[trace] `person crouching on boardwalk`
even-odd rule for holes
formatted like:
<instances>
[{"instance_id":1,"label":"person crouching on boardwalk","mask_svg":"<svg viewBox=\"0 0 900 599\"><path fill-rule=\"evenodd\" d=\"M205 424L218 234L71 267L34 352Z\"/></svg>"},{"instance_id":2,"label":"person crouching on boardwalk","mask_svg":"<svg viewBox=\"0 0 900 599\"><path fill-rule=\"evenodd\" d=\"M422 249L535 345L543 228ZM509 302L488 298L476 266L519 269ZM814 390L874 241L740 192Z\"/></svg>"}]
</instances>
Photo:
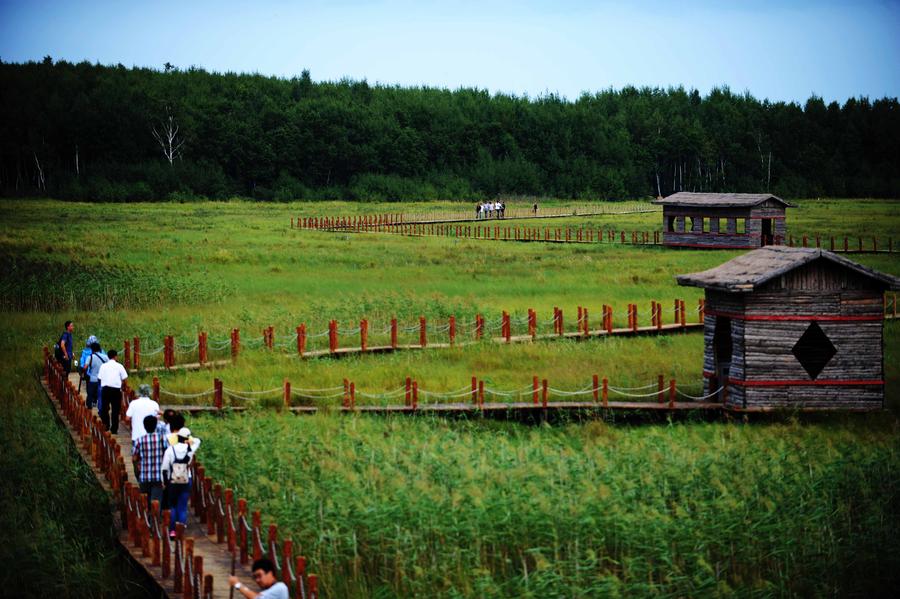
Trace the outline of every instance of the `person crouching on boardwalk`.
<instances>
[{"instance_id":1,"label":"person crouching on boardwalk","mask_svg":"<svg viewBox=\"0 0 900 599\"><path fill-rule=\"evenodd\" d=\"M190 465L193 460L193 456L200 444L200 440L192 438L190 429L183 427L176 434L177 442L166 449L163 459L161 469L170 508L174 511L173 516L170 520L170 536L174 536L177 522L186 524L188 499L189 499L192 478Z\"/></svg>"},{"instance_id":2,"label":"person crouching on boardwalk","mask_svg":"<svg viewBox=\"0 0 900 599\"><path fill-rule=\"evenodd\" d=\"M109 360L101 366L98 372L98 378L101 389L101 402L100 417L103 424L113 435L117 434L122 400L122 383L129 377L123 366L117 362L117 350L109 350L108 355Z\"/></svg>"},{"instance_id":3,"label":"person crouching on boardwalk","mask_svg":"<svg viewBox=\"0 0 900 599\"><path fill-rule=\"evenodd\" d=\"M275 574L275 567L273 562L267 558L263 558L254 561L251 570L254 581L258 584L262 591L257 593L249 589L244 585L240 581L235 575L229 576L229 584L247 599L289 599L289 592L288 588L284 582L279 581Z\"/></svg>"},{"instance_id":4,"label":"person crouching on boardwalk","mask_svg":"<svg viewBox=\"0 0 900 599\"><path fill-rule=\"evenodd\" d=\"M168 444L164 435L157 431L157 425L158 421L155 415L146 415L140 424L135 423L135 428L141 427L145 432L138 438L134 448L133 457L140 489L143 494L147 496L148 504L148 509L152 507L152 501L157 500L162 508L163 493L162 478L162 463Z\"/></svg>"}]
</instances>

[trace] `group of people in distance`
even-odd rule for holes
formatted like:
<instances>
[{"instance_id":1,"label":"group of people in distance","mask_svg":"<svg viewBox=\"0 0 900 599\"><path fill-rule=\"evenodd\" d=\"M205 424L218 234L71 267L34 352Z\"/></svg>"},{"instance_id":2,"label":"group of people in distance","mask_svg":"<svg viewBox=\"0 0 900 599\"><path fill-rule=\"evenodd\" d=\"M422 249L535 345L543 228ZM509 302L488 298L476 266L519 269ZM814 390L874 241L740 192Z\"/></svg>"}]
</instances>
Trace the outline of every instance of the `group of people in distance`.
<instances>
[{"instance_id":1,"label":"group of people in distance","mask_svg":"<svg viewBox=\"0 0 900 599\"><path fill-rule=\"evenodd\" d=\"M475 211L477 220L492 218L504 218L505 214L505 203L498 201L493 201L491 202L487 202L476 205Z\"/></svg>"}]
</instances>

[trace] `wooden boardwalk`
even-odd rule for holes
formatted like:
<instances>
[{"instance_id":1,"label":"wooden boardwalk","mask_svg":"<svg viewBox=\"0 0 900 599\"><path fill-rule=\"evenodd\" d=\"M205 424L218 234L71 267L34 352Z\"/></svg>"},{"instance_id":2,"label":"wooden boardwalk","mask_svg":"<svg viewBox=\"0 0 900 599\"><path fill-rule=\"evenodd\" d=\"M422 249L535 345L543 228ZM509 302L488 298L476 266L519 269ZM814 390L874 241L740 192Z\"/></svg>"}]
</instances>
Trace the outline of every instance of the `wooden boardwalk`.
<instances>
[{"instance_id":1,"label":"wooden boardwalk","mask_svg":"<svg viewBox=\"0 0 900 599\"><path fill-rule=\"evenodd\" d=\"M206 529L189 511L188 521L185 531L185 538L192 538L194 542L194 556L203 556L203 572L213 576L213 597L227 597L230 592L228 581L232 565L232 556L227 550L227 545L218 543L215 538L208 535ZM144 569L150 578L154 580L166 597L176 598L182 596L181 592L175 593L173 577L164 580L159 577L159 568L151 565L151 557L143 557L141 548L135 548L117 510L112 509L112 514L118 535L119 542L134 562ZM95 475L98 482L110 496L114 490L100 469L95 466L91 455L84 447L78 433L68 423L58 403L52 400L49 387L44 380L43 387L60 422L71 436L76 450ZM131 458L131 428L122 421L115 436L125 458L128 481L137 486ZM236 575L255 589L249 568L241 565L240 560L236 560L235 569ZM74 373L69 375L69 380L77 386L79 377ZM87 398L82 392L82 400Z\"/></svg>"}]
</instances>

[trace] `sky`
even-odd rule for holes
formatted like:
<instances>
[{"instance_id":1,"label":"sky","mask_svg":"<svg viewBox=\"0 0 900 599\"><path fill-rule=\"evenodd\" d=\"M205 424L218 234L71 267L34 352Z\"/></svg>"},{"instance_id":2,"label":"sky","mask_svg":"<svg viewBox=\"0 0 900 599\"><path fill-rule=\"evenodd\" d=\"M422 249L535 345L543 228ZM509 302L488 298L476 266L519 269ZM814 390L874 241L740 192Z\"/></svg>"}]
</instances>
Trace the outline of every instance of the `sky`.
<instances>
[{"instance_id":1,"label":"sky","mask_svg":"<svg viewBox=\"0 0 900 599\"><path fill-rule=\"evenodd\" d=\"M110 0L0 0L0 61L9 62L37 61L48 55L55 59L160 68L168 61L179 68L200 67L210 71L255 72L289 78L309 69L313 81L351 79L388 85L474 88L533 97L554 93L573 100L582 94L629 85L659 87L683 85L705 94L718 85L775 101L804 101L815 93L827 102L862 96L873 98L900 96L900 0L801 0L797 2L755 1L637 0L632 2L459 0L452 2L393 0L364 2L356 0L302 1Z\"/></svg>"}]
</instances>

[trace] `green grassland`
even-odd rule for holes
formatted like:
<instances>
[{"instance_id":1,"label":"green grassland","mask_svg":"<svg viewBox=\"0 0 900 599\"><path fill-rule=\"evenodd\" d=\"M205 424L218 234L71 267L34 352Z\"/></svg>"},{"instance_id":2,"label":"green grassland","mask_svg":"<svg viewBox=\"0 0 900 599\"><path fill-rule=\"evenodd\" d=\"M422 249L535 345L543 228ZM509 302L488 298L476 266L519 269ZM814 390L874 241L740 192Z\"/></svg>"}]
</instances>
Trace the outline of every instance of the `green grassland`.
<instances>
[{"instance_id":1,"label":"green grassland","mask_svg":"<svg viewBox=\"0 0 900 599\"><path fill-rule=\"evenodd\" d=\"M766 595L878 594L896 580L900 446L894 414L768 423L706 423L693 420L646 426L565 423L537 426L423 418L296 417L267 410L190 422L204 439L203 457L213 475L233 485L301 544L330 596L435 596ZM433 392L458 389L476 375L496 389L525 388L534 374L563 389L583 389L595 373L621 386L647 385L660 373L699 393L702 339L698 333L631 339L560 340L508 346L485 342L458 348L300 361L289 347L270 352L255 347L265 326L275 326L277 343L287 342L299 323L321 332L331 318L352 330L365 317L379 330L393 317L410 326L421 316L442 325L451 314L469 322L477 312L494 321L504 309L521 318L532 307L545 322L558 305L572 330L577 306L587 306L596 327L603 303L614 306L617 327L623 325L626 303L637 302L647 325L650 300L662 301L668 323L676 296L694 308L701 291L676 286L673 275L714 267L739 252L674 250L653 247L519 243L290 230L289 217L451 209L459 204L259 204L231 202L111 205L3 200L0 236L0 315L0 389L4 397L2 471L18 470L23 477L3 486L3 520L16 523L29 513L36 540L15 545L32 557L42 548L63 545L51 569L62 581L104 580L109 593L134 595L134 576L114 567L106 514L92 492L71 493L87 484L32 380L41 345L51 343L66 319L75 320L77 341L96 333L107 347L139 335L146 350L161 344L163 334L189 344L200 330L221 341L240 326L245 347L238 364L214 371L161 373L162 387L186 393L204 390L216 375L235 390L276 388L285 377L297 388L331 387L348 378L370 393L394 389L409 375ZM890 201L801 201L788 217L791 233L892 237L900 224L898 204ZM586 226L630 231L658 229L661 215L655 213L519 222L539 226ZM900 326L888 322L885 335L888 403L896 411L900 401ZM859 255L859 262L900 276L898 255ZM75 526L87 519L97 525L72 548ZM24 482L50 472L43 488Z\"/></svg>"}]
</instances>

